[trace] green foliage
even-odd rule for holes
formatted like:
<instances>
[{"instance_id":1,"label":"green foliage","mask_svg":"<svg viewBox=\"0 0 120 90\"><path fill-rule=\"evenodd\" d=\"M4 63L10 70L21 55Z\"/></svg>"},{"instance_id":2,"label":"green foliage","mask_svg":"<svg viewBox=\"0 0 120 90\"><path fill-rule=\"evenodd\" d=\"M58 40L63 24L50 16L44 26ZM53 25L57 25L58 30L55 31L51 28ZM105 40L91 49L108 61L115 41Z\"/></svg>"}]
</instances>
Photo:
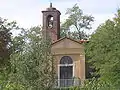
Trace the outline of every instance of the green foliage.
<instances>
[{"instance_id":1,"label":"green foliage","mask_svg":"<svg viewBox=\"0 0 120 90\"><path fill-rule=\"evenodd\" d=\"M120 50L120 39L119 41L120 37L120 10L118 10L118 14L116 16L113 20L114 21L108 20L103 24L98 27L95 33L91 36L90 41L86 46L86 51L87 55L89 58L89 63L91 63L94 65L92 66L96 68L96 74L99 74L100 76L100 80L110 84L111 85L115 86L116 88L120 88L119 84L120 82L120 54L119 56Z\"/></svg>"},{"instance_id":2,"label":"green foliage","mask_svg":"<svg viewBox=\"0 0 120 90\"><path fill-rule=\"evenodd\" d=\"M6 68L4 67L8 66L9 62L10 50L11 36L10 30L11 31L14 27L15 23L14 22L8 23L6 19L2 19L0 16L0 68Z\"/></svg>"},{"instance_id":3,"label":"green foliage","mask_svg":"<svg viewBox=\"0 0 120 90\"><path fill-rule=\"evenodd\" d=\"M118 89L112 85L106 82L99 80L98 80L94 78L91 80L87 80L83 83L85 84L81 86L77 86L62 88L57 89L59 88L56 89L52 89L55 90L120 90Z\"/></svg>"},{"instance_id":4,"label":"green foliage","mask_svg":"<svg viewBox=\"0 0 120 90\"><path fill-rule=\"evenodd\" d=\"M29 30L30 31L25 31L18 37L15 38L17 39L13 41L17 41L17 42L13 42L18 45L22 43L22 46L21 44L19 49L18 47L18 51L15 51L11 57L11 61L13 73L12 72L10 80L24 86L28 90L43 90L47 88L51 88L54 82L54 68L53 64L54 64L53 58L51 54L51 41L49 40L44 40L41 35L41 28L39 27L34 27ZM18 38L20 42L18 43Z\"/></svg>"},{"instance_id":5,"label":"green foliage","mask_svg":"<svg viewBox=\"0 0 120 90\"><path fill-rule=\"evenodd\" d=\"M52 86L54 82L54 68L53 64L54 64L53 58L50 50L51 44L50 40L45 41L47 40L42 39L41 28L42 27L34 27L29 30L22 29L17 26L16 23L17 22L10 22L10 23L5 19L0 18L0 90L43 90L47 88L49 90ZM12 33L10 33L14 30L16 30L20 28L21 32L18 36L12 37Z\"/></svg>"},{"instance_id":6,"label":"green foliage","mask_svg":"<svg viewBox=\"0 0 120 90\"><path fill-rule=\"evenodd\" d=\"M66 36L64 35L69 34L69 37L71 37L75 39L86 39L87 37L86 33L85 32L86 29L89 29L87 30L91 29L91 22L95 21L93 20L94 18L93 17L88 15L84 15L82 10L81 10L77 4L75 4L72 8L68 8L67 12L66 10L66 15L68 15L68 17L65 22L61 25L61 29L62 33L61 31L61 37Z\"/></svg>"},{"instance_id":7,"label":"green foliage","mask_svg":"<svg viewBox=\"0 0 120 90\"><path fill-rule=\"evenodd\" d=\"M9 75L11 71L10 56L12 52L11 50L12 46L12 42L11 38L12 34L12 32L11 34L12 30L16 30L19 29L17 25L16 26L16 22L12 21L14 22L8 22L7 19L4 19L0 17L0 89L3 90L3 88L5 88L9 81L8 78L9 80Z\"/></svg>"},{"instance_id":8,"label":"green foliage","mask_svg":"<svg viewBox=\"0 0 120 90\"><path fill-rule=\"evenodd\" d=\"M25 90L25 87L19 84L13 83L8 83L6 86L6 88L5 86L3 90Z\"/></svg>"}]
</instances>

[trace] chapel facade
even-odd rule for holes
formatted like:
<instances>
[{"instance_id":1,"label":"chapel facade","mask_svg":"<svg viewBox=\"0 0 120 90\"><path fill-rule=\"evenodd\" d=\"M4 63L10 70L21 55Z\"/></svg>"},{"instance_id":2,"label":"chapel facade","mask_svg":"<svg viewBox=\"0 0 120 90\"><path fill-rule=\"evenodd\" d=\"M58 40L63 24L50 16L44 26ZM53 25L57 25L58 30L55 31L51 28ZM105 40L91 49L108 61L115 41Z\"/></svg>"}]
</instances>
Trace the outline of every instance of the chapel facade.
<instances>
[{"instance_id":1,"label":"chapel facade","mask_svg":"<svg viewBox=\"0 0 120 90\"><path fill-rule=\"evenodd\" d=\"M43 33L45 37L47 37L51 38L52 42L52 46L51 51L54 57L55 61L56 80L56 86L61 87L65 87L79 85L85 80L85 56L84 47L81 41L74 40L70 38L66 37L61 38L60 35L60 15L61 15L60 11L53 7L52 8L52 4L50 4L50 7L43 11L42 10L43 16Z\"/></svg>"}]
</instances>

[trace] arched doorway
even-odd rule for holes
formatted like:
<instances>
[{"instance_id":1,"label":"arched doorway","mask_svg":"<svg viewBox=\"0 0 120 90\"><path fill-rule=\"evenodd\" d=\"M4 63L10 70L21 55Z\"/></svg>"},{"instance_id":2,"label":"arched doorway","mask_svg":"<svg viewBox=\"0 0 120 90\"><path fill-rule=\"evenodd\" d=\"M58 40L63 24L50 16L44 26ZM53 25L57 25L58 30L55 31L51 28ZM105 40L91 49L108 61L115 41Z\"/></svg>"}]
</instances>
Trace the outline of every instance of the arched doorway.
<instances>
[{"instance_id":1,"label":"arched doorway","mask_svg":"<svg viewBox=\"0 0 120 90\"><path fill-rule=\"evenodd\" d=\"M60 86L63 87L67 87L72 85L73 81L72 82L73 74L73 61L71 57L69 56L63 56L60 61L59 70Z\"/></svg>"}]
</instances>

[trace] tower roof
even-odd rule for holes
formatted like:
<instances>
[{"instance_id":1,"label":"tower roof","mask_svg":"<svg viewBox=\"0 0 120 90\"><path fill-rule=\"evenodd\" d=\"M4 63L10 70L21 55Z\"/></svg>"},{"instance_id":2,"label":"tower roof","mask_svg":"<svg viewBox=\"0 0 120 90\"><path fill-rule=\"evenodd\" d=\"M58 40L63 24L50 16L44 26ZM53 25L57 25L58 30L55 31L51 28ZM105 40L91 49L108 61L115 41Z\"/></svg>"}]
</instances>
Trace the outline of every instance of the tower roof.
<instances>
[{"instance_id":1,"label":"tower roof","mask_svg":"<svg viewBox=\"0 0 120 90\"><path fill-rule=\"evenodd\" d=\"M51 11L58 10L52 6L52 3L50 3L50 7L45 10L50 11Z\"/></svg>"},{"instance_id":2,"label":"tower roof","mask_svg":"<svg viewBox=\"0 0 120 90\"><path fill-rule=\"evenodd\" d=\"M59 10L58 10L54 7L53 6L51 2L50 5L46 10L42 11L43 12L51 12L55 11L56 13L56 11L60 13L61 14Z\"/></svg>"}]
</instances>

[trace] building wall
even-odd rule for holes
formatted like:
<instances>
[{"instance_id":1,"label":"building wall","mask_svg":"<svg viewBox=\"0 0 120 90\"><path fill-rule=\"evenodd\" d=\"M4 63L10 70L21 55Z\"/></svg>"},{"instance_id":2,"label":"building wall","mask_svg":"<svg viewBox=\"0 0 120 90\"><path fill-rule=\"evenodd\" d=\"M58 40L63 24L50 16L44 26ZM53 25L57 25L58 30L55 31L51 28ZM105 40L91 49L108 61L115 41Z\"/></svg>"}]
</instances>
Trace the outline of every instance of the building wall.
<instances>
[{"instance_id":1,"label":"building wall","mask_svg":"<svg viewBox=\"0 0 120 90\"><path fill-rule=\"evenodd\" d=\"M77 77L78 77L82 80L86 79L85 78L85 56L84 49L83 45L76 42L72 41L68 39L65 39L61 41L56 43L56 44L53 45L51 50L54 56L55 62L55 69L57 74L58 74L59 66L58 68L61 58L64 56L69 56L71 57L73 61L73 65L74 69L73 72L74 70L74 76Z\"/></svg>"}]
</instances>

